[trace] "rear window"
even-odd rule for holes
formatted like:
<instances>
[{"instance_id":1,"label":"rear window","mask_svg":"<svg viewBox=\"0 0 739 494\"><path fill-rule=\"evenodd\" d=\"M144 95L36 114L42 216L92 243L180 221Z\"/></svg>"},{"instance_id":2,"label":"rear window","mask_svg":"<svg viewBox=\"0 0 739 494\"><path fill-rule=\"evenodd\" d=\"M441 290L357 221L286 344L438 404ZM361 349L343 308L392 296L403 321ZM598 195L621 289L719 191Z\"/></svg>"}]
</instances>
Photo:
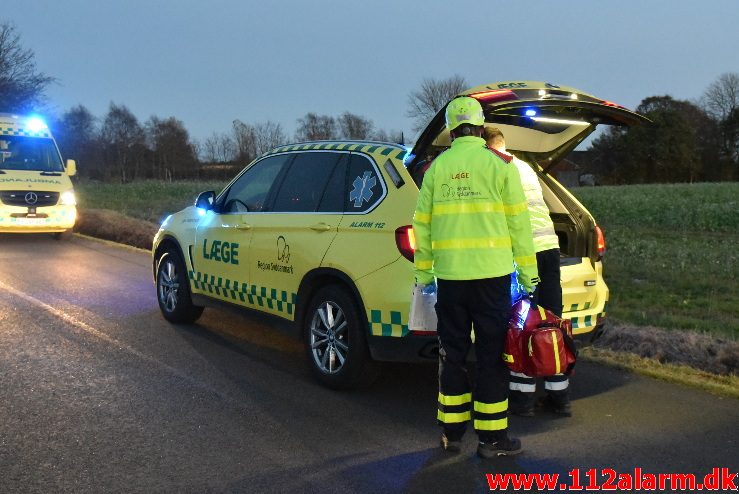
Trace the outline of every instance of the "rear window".
<instances>
[{"instance_id":1,"label":"rear window","mask_svg":"<svg viewBox=\"0 0 739 494\"><path fill-rule=\"evenodd\" d=\"M317 211L327 185L341 155L337 153L327 152L305 152L297 155L285 176L276 196L272 211L277 212L313 212Z\"/></svg>"}]
</instances>

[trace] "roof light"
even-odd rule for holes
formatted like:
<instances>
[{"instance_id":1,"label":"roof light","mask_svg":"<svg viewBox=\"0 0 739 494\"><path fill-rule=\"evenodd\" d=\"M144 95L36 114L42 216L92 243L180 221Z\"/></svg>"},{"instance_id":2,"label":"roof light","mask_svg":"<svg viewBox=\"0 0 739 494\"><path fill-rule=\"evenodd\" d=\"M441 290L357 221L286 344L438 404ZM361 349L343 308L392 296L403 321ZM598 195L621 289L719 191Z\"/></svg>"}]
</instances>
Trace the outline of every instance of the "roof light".
<instances>
[{"instance_id":1,"label":"roof light","mask_svg":"<svg viewBox=\"0 0 739 494\"><path fill-rule=\"evenodd\" d=\"M538 94L540 97L544 97L548 94L547 93L544 89L540 89L538 92Z\"/></svg>"},{"instance_id":2,"label":"roof light","mask_svg":"<svg viewBox=\"0 0 739 494\"><path fill-rule=\"evenodd\" d=\"M591 124L588 122L576 120L570 120L560 119L541 117L531 117L533 121L547 123L552 123L564 125L576 125L587 126Z\"/></svg>"},{"instance_id":3,"label":"roof light","mask_svg":"<svg viewBox=\"0 0 739 494\"><path fill-rule=\"evenodd\" d=\"M529 117L533 117L537 115L537 111L534 109L528 109L525 111L525 115Z\"/></svg>"},{"instance_id":4,"label":"roof light","mask_svg":"<svg viewBox=\"0 0 739 494\"><path fill-rule=\"evenodd\" d=\"M26 123L27 128L32 132L39 132L48 128L47 124L44 121L37 117L31 117Z\"/></svg>"},{"instance_id":5,"label":"roof light","mask_svg":"<svg viewBox=\"0 0 739 494\"><path fill-rule=\"evenodd\" d=\"M571 93L570 95L570 99L575 100L579 99L578 98L578 95L575 93Z\"/></svg>"}]
</instances>

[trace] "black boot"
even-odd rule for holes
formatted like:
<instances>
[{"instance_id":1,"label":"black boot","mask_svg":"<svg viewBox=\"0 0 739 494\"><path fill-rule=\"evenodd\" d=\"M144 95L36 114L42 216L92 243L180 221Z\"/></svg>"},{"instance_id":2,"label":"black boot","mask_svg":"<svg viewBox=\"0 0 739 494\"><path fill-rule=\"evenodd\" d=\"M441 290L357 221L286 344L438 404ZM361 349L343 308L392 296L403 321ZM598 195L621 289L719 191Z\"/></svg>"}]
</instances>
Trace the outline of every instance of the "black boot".
<instances>
[{"instance_id":1,"label":"black boot","mask_svg":"<svg viewBox=\"0 0 739 494\"><path fill-rule=\"evenodd\" d=\"M510 390L509 393L509 413L514 414L519 416L530 417L534 416L535 402L534 393L526 393L519 391Z\"/></svg>"},{"instance_id":2,"label":"black boot","mask_svg":"<svg viewBox=\"0 0 739 494\"><path fill-rule=\"evenodd\" d=\"M569 417L572 416L571 403L570 405L569 395L567 390L561 391L547 391L547 395L539 400L538 406L546 410L556 414Z\"/></svg>"}]
</instances>

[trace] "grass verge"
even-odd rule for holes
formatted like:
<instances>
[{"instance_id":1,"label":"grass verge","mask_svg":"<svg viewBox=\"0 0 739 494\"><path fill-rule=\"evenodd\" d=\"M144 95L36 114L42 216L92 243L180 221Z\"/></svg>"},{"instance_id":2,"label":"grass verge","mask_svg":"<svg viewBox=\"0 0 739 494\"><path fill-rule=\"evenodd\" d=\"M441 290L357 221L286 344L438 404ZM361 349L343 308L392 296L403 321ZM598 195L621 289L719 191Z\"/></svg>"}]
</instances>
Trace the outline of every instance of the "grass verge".
<instances>
[{"instance_id":1,"label":"grass verge","mask_svg":"<svg viewBox=\"0 0 739 494\"><path fill-rule=\"evenodd\" d=\"M739 375L719 375L693 368L686 365L663 363L653 359L643 357L627 352L619 352L607 349L594 347L588 347L580 351L580 358L624 369L639 374L666 381L694 387L718 395L739 399Z\"/></svg>"}]
</instances>

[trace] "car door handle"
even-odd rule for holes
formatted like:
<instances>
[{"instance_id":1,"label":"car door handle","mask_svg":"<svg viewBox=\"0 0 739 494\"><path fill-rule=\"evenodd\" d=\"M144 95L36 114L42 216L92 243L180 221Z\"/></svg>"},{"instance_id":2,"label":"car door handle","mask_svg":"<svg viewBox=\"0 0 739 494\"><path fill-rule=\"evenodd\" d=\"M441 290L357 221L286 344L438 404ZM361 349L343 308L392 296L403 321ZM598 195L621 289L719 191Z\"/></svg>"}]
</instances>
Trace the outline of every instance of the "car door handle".
<instances>
[{"instance_id":1,"label":"car door handle","mask_svg":"<svg viewBox=\"0 0 739 494\"><path fill-rule=\"evenodd\" d=\"M235 228L239 230L249 230L253 227L249 224L245 223L241 223L235 226Z\"/></svg>"},{"instance_id":2,"label":"car door handle","mask_svg":"<svg viewBox=\"0 0 739 494\"><path fill-rule=\"evenodd\" d=\"M325 223L321 222L310 226L312 230L320 232L327 231L331 229L331 226Z\"/></svg>"}]
</instances>

